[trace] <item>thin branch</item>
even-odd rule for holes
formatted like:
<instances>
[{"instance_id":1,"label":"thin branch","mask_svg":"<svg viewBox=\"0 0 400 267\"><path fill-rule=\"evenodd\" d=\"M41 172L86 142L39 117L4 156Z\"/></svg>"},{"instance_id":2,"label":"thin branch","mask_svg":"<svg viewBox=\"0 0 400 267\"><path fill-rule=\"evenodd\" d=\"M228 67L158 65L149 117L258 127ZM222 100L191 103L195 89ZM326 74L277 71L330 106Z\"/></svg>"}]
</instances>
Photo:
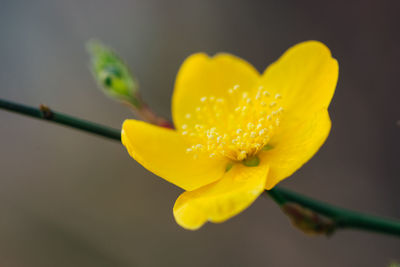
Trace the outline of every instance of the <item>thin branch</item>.
<instances>
[{"instance_id":1,"label":"thin branch","mask_svg":"<svg viewBox=\"0 0 400 267\"><path fill-rule=\"evenodd\" d=\"M118 141L120 141L120 130L115 129L105 126L88 121L84 120L61 113L52 110L46 106L42 105L38 108L16 103L9 101L0 99L0 108L3 109L14 112L33 117L39 119L44 120L78 129Z\"/></svg>"},{"instance_id":2,"label":"thin branch","mask_svg":"<svg viewBox=\"0 0 400 267\"><path fill-rule=\"evenodd\" d=\"M271 190L274 193L269 192L269 196L276 195L280 196L279 203L276 197L272 197L281 207L289 202L293 202L325 216L331 219L335 222L336 231L339 228L351 228L377 232L400 236L400 221L398 220L390 219L358 212L334 206L299 194L280 187L276 187ZM286 200L282 203L282 199Z\"/></svg>"}]
</instances>

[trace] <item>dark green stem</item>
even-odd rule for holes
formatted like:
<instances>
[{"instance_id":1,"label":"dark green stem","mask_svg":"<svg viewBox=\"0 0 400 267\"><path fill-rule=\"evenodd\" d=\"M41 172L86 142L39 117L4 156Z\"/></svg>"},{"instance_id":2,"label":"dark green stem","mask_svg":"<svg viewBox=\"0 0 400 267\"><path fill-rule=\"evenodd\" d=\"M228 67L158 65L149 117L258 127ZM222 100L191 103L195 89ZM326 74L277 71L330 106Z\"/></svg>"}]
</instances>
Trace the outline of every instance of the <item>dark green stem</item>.
<instances>
[{"instance_id":1,"label":"dark green stem","mask_svg":"<svg viewBox=\"0 0 400 267\"><path fill-rule=\"evenodd\" d=\"M336 228L352 228L400 236L400 222L396 220L384 218L357 212L337 207L327 204L279 187L275 187L274 189L267 191L268 195L282 207L289 203L296 203L312 211L325 216L334 221ZM54 111L43 105L37 108L15 103L0 99L0 108L40 119L64 125L78 129L115 140L120 142L120 130L104 126Z\"/></svg>"},{"instance_id":2,"label":"dark green stem","mask_svg":"<svg viewBox=\"0 0 400 267\"><path fill-rule=\"evenodd\" d=\"M268 196L272 199L280 206L286 203L287 201L278 191L280 190L270 189L272 190L267 190L265 191Z\"/></svg>"},{"instance_id":3,"label":"dark green stem","mask_svg":"<svg viewBox=\"0 0 400 267\"><path fill-rule=\"evenodd\" d=\"M337 228L352 228L383 233L400 236L400 221L392 219L375 216L350 210L334 206L302 195L280 187L276 187L266 192L270 197L281 206L289 202L293 202L325 216L331 219L335 222Z\"/></svg>"},{"instance_id":4,"label":"dark green stem","mask_svg":"<svg viewBox=\"0 0 400 267\"><path fill-rule=\"evenodd\" d=\"M54 111L43 105L38 108L24 105L0 99L0 108L10 111L22 114L36 118L68 126L74 128L78 129L115 140L120 142L120 130L115 129L105 126L88 121L77 118L64 114Z\"/></svg>"}]
</instances>

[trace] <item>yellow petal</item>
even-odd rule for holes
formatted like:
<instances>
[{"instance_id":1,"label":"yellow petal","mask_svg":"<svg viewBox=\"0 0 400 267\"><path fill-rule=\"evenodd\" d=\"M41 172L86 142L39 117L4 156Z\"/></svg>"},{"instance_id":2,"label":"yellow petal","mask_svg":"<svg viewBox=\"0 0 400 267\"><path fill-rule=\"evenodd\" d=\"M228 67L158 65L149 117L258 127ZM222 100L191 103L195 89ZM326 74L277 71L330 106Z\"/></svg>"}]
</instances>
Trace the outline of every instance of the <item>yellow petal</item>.
<instances>
[{"instance_id":1,"label":"yellow petal","mask_svg":"<svg viewBox=\"0 0 400 267\"><path fill-rule=\"evenodd\" d=\"M262 78L264 87L272 93L279 93L282 97L280 103L285 110L285 113L298 117L310 114L324 107L328 107L334 93L338 77L338 63L331 55L330 50L323 44L317 41L307 41L296 45L289 49L274 63L267 68L264 73Z\"/></svg>"},{"instance_id":2,"label":"yellow petal","mask_svg":"<svg viewBox=\"0 0 400 267\"><path fill-rule=\"evenodd\" d=\"M259 81L260 75L256 69L250 64L242 59L229 54L218 54L211 58L202 52L191 56L184 61L177 75L172 101L172 113L175 126L179 130L184 123L185 115L192 113L199 104L200 99L205 96L212 96L225 98L228 94L228 90L236 85L240 85L241 89L246 90L251 90Z\"/></svg>"},{"instance_id":3,"label":"yellow petal","mask_svg":"<svg viewBox=\"0 0 400 267\"><path fill-rule=\"evenodd\" d=\"M273 137L270 142L272 149L260 153L260 158L268 163L270 167L270 171L267 179L266 188L268 190L274 187L277 183L291 175L311 158L319 149L326 139L330 131L331 123L327 109L323 109L301 120L295 120L289 121L281 127L280 132Z\"/></svg>"},{"instance_id":4,"label":"yellow petal","mask_svg":"<svg viewBox=\"0 0 400 267\"><path fill-rule=\"evenodd\" d=\"M173 210L175 218L178 224L187 229L194 230L200 228L205 222L210 221L216 223L222 222L241 212L251 204L264 190L266 180L268 173L268 163L262 160L257 167L247 167L242 164L236 164L225 174L221 180L193 191L187 191L180 195L176 202Z\"/></svg>"},{"instance_id":5,"label":"yellow petal","mask_svg":"<svg viewBox=\"0 0 400 267\"><path fill-rule=\"evenodd\" d=\"M133 120L126 120L123 124L121 138L130 155L144 167L150 171L170 182L186 190L193 190L213 182L221 178L225 171L226 159L216 158L211 159L206 155L198 155L198 159L194 159L192 154L186 152L187 146L180 134L173 130L152 125L144 122Z\"/></svg>"}]
</instances>

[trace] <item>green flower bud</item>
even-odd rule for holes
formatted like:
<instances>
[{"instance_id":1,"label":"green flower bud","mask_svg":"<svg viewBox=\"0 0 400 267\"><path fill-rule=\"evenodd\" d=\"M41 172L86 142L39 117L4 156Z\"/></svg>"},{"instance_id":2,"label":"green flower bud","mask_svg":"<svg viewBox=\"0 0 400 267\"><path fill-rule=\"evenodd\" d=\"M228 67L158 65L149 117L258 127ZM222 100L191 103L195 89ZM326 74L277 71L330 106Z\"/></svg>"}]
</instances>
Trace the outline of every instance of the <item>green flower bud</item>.
<instances>
[{"instance_id":1,"label":"green flower bud","mask_svg":"<svg viewBox=\"0 0 400 267\"><path fill-rule=\"evenodd\" d=\"M131 73L126 65L116 53L111 49L98 41L92 41L94 40L88 42L87 47L91 57L91 68L93 75L99 86L105 93L107 95L114 99L125 102L131 103L134 107L139 108L141 103L138 99L138 83Z\"/></svg>"}]
</instances>

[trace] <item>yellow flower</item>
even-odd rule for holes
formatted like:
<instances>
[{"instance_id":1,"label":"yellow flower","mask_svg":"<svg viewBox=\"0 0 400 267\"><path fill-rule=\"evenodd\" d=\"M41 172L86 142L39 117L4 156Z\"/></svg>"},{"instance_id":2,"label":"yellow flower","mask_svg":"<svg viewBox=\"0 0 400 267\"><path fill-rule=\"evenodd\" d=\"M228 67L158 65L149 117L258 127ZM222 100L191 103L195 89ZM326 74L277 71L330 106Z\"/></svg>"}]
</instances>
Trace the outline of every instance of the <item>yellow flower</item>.
<instances>
[{"instance_id":1,"label":"yellow flower","mask_svg":"<svg viewBox=\"0 0 400 267\"><path fill-rule=\"evenodd\" d=\"M291 175L314 155L327 138L331 127L329 115L327 110L336 86L338 75L338 64L324 44L316 41L307 41L294 46L284 53L280 59L271 65L261 74L251 65L245 61L230 54L218 54L211 58L202 53L191 55L182 65L177 76L172 102L172 114L176 130L168 129L135 120L126 120L123 125L122 140L130 155L148 170L185 190L176 201L173 211L177 223L187 229L199 229L207 220L215 223L222 222L239 213L251 204L265 189L269 190L279 182Z\"/></svg>"}]
</instances>

